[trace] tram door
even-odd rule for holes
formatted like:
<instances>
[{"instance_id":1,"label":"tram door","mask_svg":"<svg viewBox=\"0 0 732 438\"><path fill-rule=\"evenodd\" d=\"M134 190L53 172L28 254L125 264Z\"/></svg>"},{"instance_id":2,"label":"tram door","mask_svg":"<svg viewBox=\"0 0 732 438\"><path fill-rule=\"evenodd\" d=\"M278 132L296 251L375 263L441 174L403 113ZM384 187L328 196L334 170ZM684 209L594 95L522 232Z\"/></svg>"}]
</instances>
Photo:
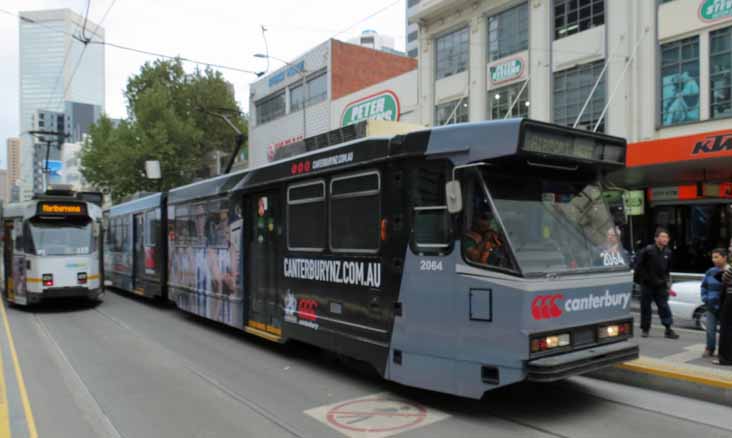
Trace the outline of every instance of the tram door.
<instances>
[{"instance_id":1,"label":"tram door","mask_svg":"<svg viewBox=\"0 0 732 438\"><path fill-rule=\"evenodd\" d=\"M249 295L249 327L277 336L281 336L282 316L282 309L278 310L278 269L281 265L283 229L280 195L276 192L264 192L254 196L252 208L248 209L253 217L251 223L253 227L249 244L249 276L250 280Z\"/></svg>"},{"instance_id":2,"label":"tram door","mask_svg":"<svg viewBox=\"0 0 732 438\"><path fill-rule=\"evenodd\" d=\"M12 298L13 288L14 288L13 281L13 273L12 269L13 261L13 245L14 245L12 232L13 230L13 221L8 221L3 224L3 272L4 276L3 281L3 293L7 298Z\"/></svg>"},{"instance_id":3,"label":"tram door","mask_svg":"<svg viewBox=\"0 0 732 438\"><path fill-rule=\"evenodd\" d=\"M144 293L144 283L145 267L144 263L145 259L144 242L144 219L143 214L135 214L133 220L133 289L135 292Z\"/></svg>"}]
</instances>

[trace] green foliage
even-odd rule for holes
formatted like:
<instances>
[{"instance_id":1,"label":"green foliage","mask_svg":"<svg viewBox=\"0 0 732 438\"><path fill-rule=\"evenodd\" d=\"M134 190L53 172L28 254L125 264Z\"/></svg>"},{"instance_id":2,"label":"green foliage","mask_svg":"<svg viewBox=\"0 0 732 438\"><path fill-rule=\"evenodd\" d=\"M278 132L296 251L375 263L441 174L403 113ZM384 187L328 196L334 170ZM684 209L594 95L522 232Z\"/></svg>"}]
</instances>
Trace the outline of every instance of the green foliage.
<instances>
[{"instance_id":1,"label":"green foliage","mask_svg":"<svg viewBox=\"0 0 732 438\"><path fill-rule=\"evenodd\" d=\"M115 127L110 119L104 116L90 128L89 137L82 150L81 161L83 176L93 185L111 192L115 201L135 192L165 190L192 182L197 178L209 176L209 166L213 166L210 153L217 150L229 153L235 144L235 133L223 120L209 113L225 114L243 133L247 132L246 121L220 72L209 69L203 70L196 69L191 75L184 72L180 59L166 61L160 60L143 65L139 73L129 79L125 92L128 114L128 118ZM145 178L144 166L145 160L160 160L163 181L151 181Z\"/></svg>"}]
</instances>

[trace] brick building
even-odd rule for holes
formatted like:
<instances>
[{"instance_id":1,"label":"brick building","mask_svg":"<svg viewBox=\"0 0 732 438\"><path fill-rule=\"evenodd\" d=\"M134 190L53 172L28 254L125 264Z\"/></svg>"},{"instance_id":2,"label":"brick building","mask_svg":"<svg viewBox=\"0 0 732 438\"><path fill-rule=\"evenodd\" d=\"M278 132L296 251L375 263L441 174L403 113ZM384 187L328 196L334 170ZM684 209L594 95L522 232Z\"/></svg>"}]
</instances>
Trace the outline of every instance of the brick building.
<instances>
[{"instance_id":1,"label":"brick building","mask_svg":"<svg viewBox=\"0 0 732 438\"><path fill-rule=\"evenodd\" d=\"M411 58L368 48L331 39L316 47L281 68L251 84L250 89L250 166L257 166L271 162L277 149L305 138L363 120L374 119L410 121L417 121L417 61Z\"/></svg>"}]
</instances>

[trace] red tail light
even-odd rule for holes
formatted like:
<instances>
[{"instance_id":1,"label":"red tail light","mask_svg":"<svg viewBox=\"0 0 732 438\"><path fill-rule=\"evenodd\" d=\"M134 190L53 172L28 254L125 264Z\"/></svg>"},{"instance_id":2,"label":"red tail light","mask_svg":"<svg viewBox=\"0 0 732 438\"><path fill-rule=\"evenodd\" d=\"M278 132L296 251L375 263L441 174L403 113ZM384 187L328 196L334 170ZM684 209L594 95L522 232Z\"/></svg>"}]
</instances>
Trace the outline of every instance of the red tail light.
<instances>
[{"instance_id":1,"label":"red tail light","mask_svg":"<svg viewBox=\"0 0 732 438\"><path fill-rule=\"evenodd\" d=\"M44 287L50 287L54 285L53 279L53 275L51 274L43 274L42 277L42 282Z\"/></svg>"}]
</instances>

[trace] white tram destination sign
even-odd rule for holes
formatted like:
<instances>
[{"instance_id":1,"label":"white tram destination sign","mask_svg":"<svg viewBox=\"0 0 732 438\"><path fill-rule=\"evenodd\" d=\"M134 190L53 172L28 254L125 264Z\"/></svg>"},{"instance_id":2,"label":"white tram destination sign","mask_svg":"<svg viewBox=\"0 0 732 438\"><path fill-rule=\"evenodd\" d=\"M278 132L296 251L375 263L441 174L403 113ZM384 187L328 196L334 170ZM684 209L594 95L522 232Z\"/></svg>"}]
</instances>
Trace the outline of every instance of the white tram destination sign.
<instances>
[{"instance_id":1,"label":"white tram destination sign","mask_svg":"<svg viewBox=\"0 0 732 438\"><path fill-rule=\"evenodd\" d=\"M382 271L380 262L368 262L333 260L323 260L303 258L286 258L284 260L284 278L318 281L333 283L377 288L381 288Z\"/></svg>"}]
</instances>

